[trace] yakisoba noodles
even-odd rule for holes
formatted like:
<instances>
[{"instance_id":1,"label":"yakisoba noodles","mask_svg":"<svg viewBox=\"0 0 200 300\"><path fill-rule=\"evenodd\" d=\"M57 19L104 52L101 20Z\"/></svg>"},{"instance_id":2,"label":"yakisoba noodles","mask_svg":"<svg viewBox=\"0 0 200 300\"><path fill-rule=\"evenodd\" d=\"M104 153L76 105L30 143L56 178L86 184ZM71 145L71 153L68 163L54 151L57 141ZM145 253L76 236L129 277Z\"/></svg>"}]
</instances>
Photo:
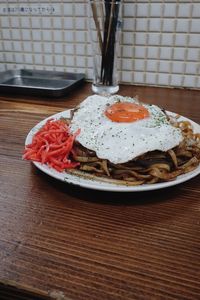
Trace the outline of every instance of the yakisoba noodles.
<instances>
[{"instance_id":1,"label":"yakisoba noodles","mask_svg":"<svg viewBox=\"0 0 200 300\"><path fill-rule=\"evenodd\" d=\"M158 118L149 123L145 123L145 127L149 130L149 126L155 125L156 131L159 128L168 124L174 129L176 135L172 142L176 141L176 145L166 150L163 150L166 145L161 143L161 150L146 151L145 153L137 156L125 162L113 162L109 159L101 158L97 155L97 151L92 150L79 142L78 136L73 148L73 160L81 164L75 169L66 171L73 174L84 177L116 184L132 186L146 184L152 184L165 181L175 180L177 176L187 173L195 169L200 164L200 133L194 133L191 123L187 121L179 121L179 117L169 117L163 112L159 114L164 118L162 120ZM74 116L69 122L73 129ZM86 129L90 130L90 124L86 122ZM176 133L180 133L182 137L180 142L178 142L179 135ZM129 98L125 98L125 103L129 102ZM83 105L81 113L85 113ZM151 147L151 142L149 142L150 146L147 143L147 147ZM125 132L121 132L121 136L126 134ZM154 113L152 106L150 112ZM140 145L136 148L136 153ZM113 102L117 103L115 98ZM167 143L168 142L168 137L166 136ZM160 138L163 143L164 139ZM154 122L162 122L158 124ZM114 129L118 128L114 125ZM92 134L89 138L92 139ZM75 125L74 130L77 129ZM84 123L83 118L82 121Z\"/></svg>"},{"instance_id":2,"label":"yakisoba noodles","mask_svg":"<svg viewBox=\"0 0 200 300\"><path fill-rule=\"evenodd\" d=\"M159 151L154 151L146 153L124 164L114 164L106 160L99 159L96 155L94 151L91 151L85 148L78 143L76 143L74 148L76 153L74 157L75 161L80 162L78 169L68 170L70 173L88 178L106 181L111 183L134 186L134 185L151 184L166 181L170 181L176 179L177 176L187 173L195 169L200 164L200 134L193 133L192 125L186 121L173 121L173 124L181 129L185 139L176 147L165 152Z\"/></svg>"}]
</instances>

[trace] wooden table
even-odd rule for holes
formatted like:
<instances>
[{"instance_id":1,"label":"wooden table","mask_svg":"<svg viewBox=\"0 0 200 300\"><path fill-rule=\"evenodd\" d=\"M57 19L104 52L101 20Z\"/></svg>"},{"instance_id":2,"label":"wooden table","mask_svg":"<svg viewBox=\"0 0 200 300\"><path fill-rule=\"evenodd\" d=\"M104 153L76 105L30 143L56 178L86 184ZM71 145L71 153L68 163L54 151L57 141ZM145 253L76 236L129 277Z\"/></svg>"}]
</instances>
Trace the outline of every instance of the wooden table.
<instances>
[{"instance_id":1,"label":"wooden table","mask_svg":"<svg viewBox=\"0 0 200 300\"><path fill-rule=\"evenodd\" d=\"M55 100L32 98L24 96L0 96L0 288L0 299L36 299L83 300L168 299L200 299L200 199L199 176L186 183L163 190L139 193L114 193L93 191L62 183L44 174L30 163L21 159L26 135L37 122L54 113L73 107L91 93L90 84L86 84L64 98ZM121 86L120 94L130 96L139 95L140 99L148 103L154 103L190 118L200 124L200 91L194 91L158 88L151 87Z\"/></svg>"}]
</instances>

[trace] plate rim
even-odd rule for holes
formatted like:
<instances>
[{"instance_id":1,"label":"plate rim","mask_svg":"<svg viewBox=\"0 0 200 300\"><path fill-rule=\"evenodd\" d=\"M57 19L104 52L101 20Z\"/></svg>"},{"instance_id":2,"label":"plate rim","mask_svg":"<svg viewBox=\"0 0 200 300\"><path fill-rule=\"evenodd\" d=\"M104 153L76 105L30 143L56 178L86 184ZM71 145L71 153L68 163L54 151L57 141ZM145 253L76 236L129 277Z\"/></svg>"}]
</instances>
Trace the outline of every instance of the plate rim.
<instances>
[{"instance_id":1,"label":"plate rim","mask_svg":"<svg viewBox=\"0 0 200 300\"><path fill-rule=\"evenodd\" d=\"M118 185L112 183L102 182L99 180L88 178L84 178L80 176L70 174L66 172L61 173L53 169L46 165L44 165L39 162L31 161L39 170L43 172L49 176L66 183L71 184L85 188L102 191L115 192L141 192L157 190L177 185L187 181L195 177L200 174L200 165L194 170L188 173L178 176L175 180L164 182L152 184L147 184L135 186ZM74 109L69 109L56 113L42 120L35 125L29 132L26 137L25 141L25 145L29 144L33 136L42 125L49 119L57 119L64 116L65 117L70 116L70 112ZM199 124L188 118L173 112L165 110L169 115L174 116L178 115L182 119L190 122L195 128L200 133L200 124Z\"/></svg>"}]
</instances>

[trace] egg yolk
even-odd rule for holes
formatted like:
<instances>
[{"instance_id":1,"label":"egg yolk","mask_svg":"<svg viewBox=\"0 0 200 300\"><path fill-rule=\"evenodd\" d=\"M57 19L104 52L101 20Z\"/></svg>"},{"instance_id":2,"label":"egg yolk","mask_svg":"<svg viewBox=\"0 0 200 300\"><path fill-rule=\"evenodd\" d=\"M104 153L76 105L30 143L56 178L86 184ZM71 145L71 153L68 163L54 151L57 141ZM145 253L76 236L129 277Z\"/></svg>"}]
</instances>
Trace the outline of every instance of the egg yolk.
<instances>
[{"instance_id":1,"label":"egg yolk","mask_svg":"<svg viewBox=\"0 0 200 300\"><path fill-rule=\"evenodd\" d=\"M111 121L118 122L133 122L138 120L143 119L149 116L149 111L143 106L138 104L126 102L118 102L112 105L111 105L106 109L105 114Z\"/></svg>"}]
</instances>

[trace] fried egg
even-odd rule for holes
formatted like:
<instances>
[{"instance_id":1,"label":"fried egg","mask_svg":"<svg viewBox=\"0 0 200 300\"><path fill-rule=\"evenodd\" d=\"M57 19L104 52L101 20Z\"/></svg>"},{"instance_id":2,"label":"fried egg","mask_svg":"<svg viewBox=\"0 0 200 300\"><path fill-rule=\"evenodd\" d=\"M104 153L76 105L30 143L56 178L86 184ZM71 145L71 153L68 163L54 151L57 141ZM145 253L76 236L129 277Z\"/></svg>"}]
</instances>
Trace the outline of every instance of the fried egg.
<instances>
[{"instance_id":1,"label":"fried egg","mask_svg":"<svg viewBox=\"0 0 200 300\"><path fill-rule=\"evenodd\" d=\"M85 99L75 111L71 123L71 132L74 133L80 128L80 133L76 139L80 144L88 149L96 152L97 158L106 159L115 164L124 163L129 161L147 152L155 150L166 151L178 145L183 139L181 130L172 126L168 120L164 112L156 105L142 104L136 99L118 95L107 97L96 95L92 95Z\"/></svg>"}]
</instances>

